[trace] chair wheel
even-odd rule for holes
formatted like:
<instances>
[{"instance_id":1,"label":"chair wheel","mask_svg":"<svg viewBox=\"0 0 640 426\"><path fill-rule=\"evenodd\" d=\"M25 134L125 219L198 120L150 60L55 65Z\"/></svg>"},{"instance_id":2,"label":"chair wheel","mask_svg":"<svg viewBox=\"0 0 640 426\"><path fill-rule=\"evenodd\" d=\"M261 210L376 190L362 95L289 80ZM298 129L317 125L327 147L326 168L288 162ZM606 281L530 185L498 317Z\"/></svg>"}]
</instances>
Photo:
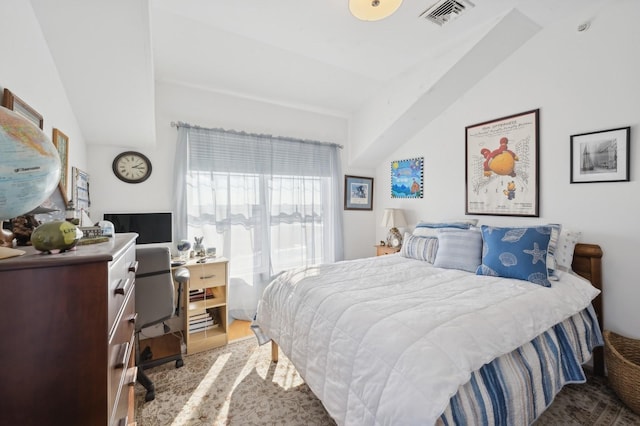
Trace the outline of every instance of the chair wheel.
<instances>
[{"instance_id":1,"label":"chair wheel","mask_svg":"<svg viewBox=\"0 0 640 426\"><path fill-rule=\"evenodd\" d=\"M178 368L182 367L184 364L183 360L181 359L177 359L175 362L175 367Z\"/></svg>"}]
</instances>

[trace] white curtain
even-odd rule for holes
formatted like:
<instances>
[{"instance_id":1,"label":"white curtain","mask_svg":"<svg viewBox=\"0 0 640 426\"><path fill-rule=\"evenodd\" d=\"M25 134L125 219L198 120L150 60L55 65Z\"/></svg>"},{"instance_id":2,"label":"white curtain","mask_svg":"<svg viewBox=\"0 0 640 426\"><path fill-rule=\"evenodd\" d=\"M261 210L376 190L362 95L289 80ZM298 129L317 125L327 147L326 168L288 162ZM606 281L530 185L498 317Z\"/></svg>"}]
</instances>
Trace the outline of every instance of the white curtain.
<instances>
[{"instance_id":1,"label":"white curtain","mask_svg":"<svg viewBox=\"0 0 640 426\"><path fill-rule=\"evenodd\" d=\"M230 285L229 306L230 316L239 319L251 319L256 309L258 297L271 278L284 270L300 266L343 260L343 242L341 194L340 146L333 144L197 127L179 123L176 156L174 203L176 222L174 240L187 239L193 243L195 237L203 237L205 247L216 247L217 254L230 260Z\"/></svg>"}]
</instances>

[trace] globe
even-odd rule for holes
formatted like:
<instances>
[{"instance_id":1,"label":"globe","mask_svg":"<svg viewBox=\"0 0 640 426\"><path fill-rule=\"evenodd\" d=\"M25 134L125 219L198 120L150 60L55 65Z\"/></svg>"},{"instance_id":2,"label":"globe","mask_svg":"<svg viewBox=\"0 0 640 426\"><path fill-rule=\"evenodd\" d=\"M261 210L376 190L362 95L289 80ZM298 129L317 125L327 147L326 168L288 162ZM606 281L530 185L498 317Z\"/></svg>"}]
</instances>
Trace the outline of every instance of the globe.
<instances>
[{"instance_id":1,"label":"globe","mask_svg":"<svg viewBox=\"0 0 640 426\"><path fill-rule=\"evenodd\" d=\"M57 187L60 177L60 159L56 148L48 137L37 127L24 117L6 108L0 107L0 221L17 217L29 212L36 208L48 198Z\"/></svg>"}]
</instances>

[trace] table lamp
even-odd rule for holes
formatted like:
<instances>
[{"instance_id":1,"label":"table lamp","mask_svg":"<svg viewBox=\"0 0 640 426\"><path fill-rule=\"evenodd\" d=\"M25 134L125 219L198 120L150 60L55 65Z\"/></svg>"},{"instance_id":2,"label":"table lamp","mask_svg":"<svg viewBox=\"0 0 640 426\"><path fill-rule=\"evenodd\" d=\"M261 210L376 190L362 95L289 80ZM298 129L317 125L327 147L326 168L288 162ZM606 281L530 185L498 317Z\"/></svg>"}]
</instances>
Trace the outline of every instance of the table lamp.
<instances>
[{"instance_id":1,"label":"table lamp","mask_svg":"<svg viewBox=\"0 0 640 426\"><path fill-rule=\"evenodd\" d=\"M407 225L402 209L395 209L389 208L385 209L383 219L381 225L385 227L390 228L387 236L386 245L393 247L400 247L402 244L402 236L397 227L402 227Z\"/></svg>"}]
</instances>

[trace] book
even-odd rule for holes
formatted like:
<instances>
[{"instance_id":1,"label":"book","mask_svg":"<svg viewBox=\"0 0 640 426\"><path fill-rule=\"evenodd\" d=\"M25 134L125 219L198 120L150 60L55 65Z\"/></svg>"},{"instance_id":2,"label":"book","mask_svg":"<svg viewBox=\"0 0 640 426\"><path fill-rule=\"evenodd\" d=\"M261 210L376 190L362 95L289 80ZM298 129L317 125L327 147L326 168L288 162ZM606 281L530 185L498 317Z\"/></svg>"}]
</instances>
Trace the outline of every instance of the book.
<instances>
[{"instance_id":1,"label":"book","mask_svg":"<svg viewBox=\"0 0 640 426\"><path fill-rule=\"evenodd\" d=\"M210 313L206 312L203 313L190 315L189 318L189 322L196 321L204 319L212 318L211 317Z\"/></svg>"},{"instance_id":2,"label":"book","mask_svg":"<svg viewBox=\"0 0 640 426\"><path fill-rule=\"evenodd\" d=\"M219 327L219 324L215 324L212 322L204 322L192 326L191 324L189 327L189 331L190 333L208 330L213 329Z\"/></svg>"}]
</instances>

